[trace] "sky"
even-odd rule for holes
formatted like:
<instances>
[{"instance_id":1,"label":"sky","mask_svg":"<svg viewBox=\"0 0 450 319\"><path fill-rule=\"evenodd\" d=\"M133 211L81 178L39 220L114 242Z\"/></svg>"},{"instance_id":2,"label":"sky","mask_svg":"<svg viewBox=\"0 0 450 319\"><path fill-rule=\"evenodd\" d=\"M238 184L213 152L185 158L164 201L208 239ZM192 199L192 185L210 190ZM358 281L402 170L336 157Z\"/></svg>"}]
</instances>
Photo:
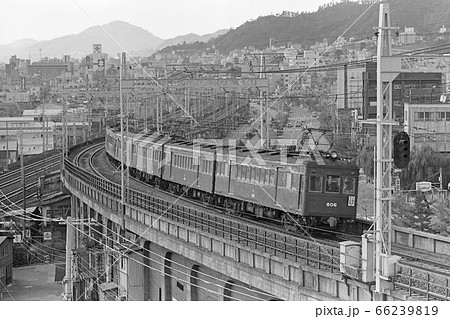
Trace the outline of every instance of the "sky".
<instances>
[{"instance_id":1,"label":"sky","mask_svg":"<svg viewBox=\"0 0 450 319\"><path fill-rule=\"evenodd\" d=\"M261 16L280 13L284 10L298 12L307 11L312 12L317 10L320 5L331 2L330 0L167 0L4 0L0 2L0 44L8 44L20 39L48 40L67 35L79 33L89 27L97 25L103 25L113 21L120 20L141 27L163 39L167 39L190 33L201 35L211 33L221 29L237 28L245 22Z\"/></svg>"}]
</instances>

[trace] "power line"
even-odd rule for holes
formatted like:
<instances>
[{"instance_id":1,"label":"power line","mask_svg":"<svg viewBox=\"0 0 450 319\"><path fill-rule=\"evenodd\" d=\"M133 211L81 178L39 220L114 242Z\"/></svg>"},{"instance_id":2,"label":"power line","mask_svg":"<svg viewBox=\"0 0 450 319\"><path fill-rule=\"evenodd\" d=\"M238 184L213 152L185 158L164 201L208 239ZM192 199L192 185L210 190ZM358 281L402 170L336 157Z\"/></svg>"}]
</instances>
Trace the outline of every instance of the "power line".
<instances>
[{"instance_id":1,"label":"power line","mask_svg":"<svg viewBox=\"0 0 450 319\"><path fill-rule=\"evenodd\" d=\"M107 245L86 233L73 226L77 231L97 242L101 245L105 246L107 249L116 253L121 257L125 257L151 270L153 270L159 273L177 280L177 281L197 287L216 294L222 296L224 295L219 292L211 291L205 287L200 286L187 281L181 278L176 277L172 274L168 274L162 270L152 267L143 263L139 260L135 259L130 256L125 256L125 254L118 250L107 246ZM166 265L136 252L135 253L155 263L159 264L164 267L168 267ZM201 281L205 283L220 288L224 288L217 284L203 280L205 279L196 278L197 281ZM270 297L274 296L242 286L239 287L245 289L262 294ZM187 272L185 273L180 270L176 269L170 269L173 271L178 272L188 277L191 275ZM222 280L203 273L203 275L207 277L211 277L217 281L227 283L227 281ZM243 293L239 293L245 296L261 300L266 300L254 296ZM168 260L172 263L184 267L190 271L186 266L177 263L171 260ZM156 255L164 260L167 260L165 257L160 256L155 253ZM101 235L108 238L106 234ZM114 232L114 233L123 238L122 236ZM119 262L118 258L114 263ZM130 241L131 244L135 244L133 243ZM94 229L94 231L98 231Z\"/></svg>"}]
</instances>

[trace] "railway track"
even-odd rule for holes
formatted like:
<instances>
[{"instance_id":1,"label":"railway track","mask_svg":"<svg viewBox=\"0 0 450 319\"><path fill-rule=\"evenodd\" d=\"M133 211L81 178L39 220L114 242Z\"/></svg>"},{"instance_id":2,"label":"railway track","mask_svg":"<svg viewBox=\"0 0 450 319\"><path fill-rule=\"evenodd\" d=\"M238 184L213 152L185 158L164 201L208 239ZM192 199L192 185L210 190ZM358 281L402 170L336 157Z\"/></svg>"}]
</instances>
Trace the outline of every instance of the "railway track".
<instances>
[{"instance_id":1,"label":"railway track","mask_svg":"<svg viewBox=\"0 0 450 319\"><path fill-rule=\"evenodd\" d=\"M255 227L263 227L281 234L288 234L300 239L308 240L329 247L339 248L340 242L347 240L352 240L357 242L361 242L361 236L343 233L316 228L308 227L314 231L309 234L287 231L280 225L276 225L272 222L245 216L232 215L238 222L247 223ZM393 253L401 257L411 264L415 264L419 267L421 265L428 265L444 271L450 270L450 257L437 257L431 253L396 244L393 247ZM85 151L96 149L90 156L89 163L85 168L104 178L113 180L120 185L120 178L116 167L106 160L106 157L96 160L95 157L99 155L103 148L93 146ZM151 189L153 193L158 192L157 197L164 200L171 201L179 201L180 197L161 190L153 186L147 184L135 178L130 177L130 186L139 191L146 193ZM229 214L226 209L183 197L182 201L190 204L194 207L219 214ZM95 168L103 165L103 172ZM111 175L106 172L116 172Z\"/></svg>"},{"instance_id":2,"label":"railway track","mask_svg":"<svg viewBox=\"0 0 450 319\"><path fill-rule=\"evenodd\" d=\"M24 166L25 190L25 198L27 201L35 198L37 192L38 178L41 173L53 171L60 166L60 155L56 154L49 157ZM5 173L1 175L0 191L1 189L0 198L0 203L3 207L18 206L23 203L23 186L21 172L20 168Z\"/></svg>"},{"instance_id":3,"label":"railway track","mask_svg":"<svg viewBox=\"0 0 450 319\"><path fill-rule=\"evenodd\" d=\"M201 221L212 217L194 217L183 214L175 217L177 221L197 226L202 223L206 224L205 228L213 233L223 236L227 233L230 239L243 243L276 255L281 251L281 255L289 259L293 258L298 259L305 255L306 263L320 269L327 269L332 272L339 272L339 243L342 239L339 235L323 238L317 234L314 239L307 235L289 232L280 227L240 216L228 214L225 209L220 208L185 198L180 199L179 196L164 192L140 181L130 178L130 188L144 194L149 194L157 200L173 203L178 201L180 205L191 207L195 211L202 211L205 216L208 214L215 215L214 221ZM415 250L401 245L393 245L393 253L403 258L397 265L397 274L392 280L395 286L400 290L408 292L412 295L419 295L430 300L448 300L450 293L450 288L448 284L450 279L450 271L446 257L442 258L431 253L426 254L422 251ZM120 175L114 172L115 168L106 159L105 152L101 152L103 147L99 146L89 156L89 162L85 159L77 161L88 166L90 171L104 179L115 182L118 190L120 188ZM218 220L222 220L222 225L218 224ZM284 238L281 245L279 238ZM195 221L188 221L191 217ZM202 224L201 229L205 229Z\"/></svg>"},{"instance_id":4,"label":"railway track","mask_svg":"<svg viewBox=\"0 0 450 319\"><path fill-rule=\"evenodd\" d=\"M34 174L40 173L46 170L50 170L50 169L60 165L60 155L58 154L50 157L46 159L35 162L24 166L24 172L26 177L30 177ZM6 187L10 185L21 181L21 168L6 172L1 175L0 189L4 189Z\"/></svg>"}]
</instances>

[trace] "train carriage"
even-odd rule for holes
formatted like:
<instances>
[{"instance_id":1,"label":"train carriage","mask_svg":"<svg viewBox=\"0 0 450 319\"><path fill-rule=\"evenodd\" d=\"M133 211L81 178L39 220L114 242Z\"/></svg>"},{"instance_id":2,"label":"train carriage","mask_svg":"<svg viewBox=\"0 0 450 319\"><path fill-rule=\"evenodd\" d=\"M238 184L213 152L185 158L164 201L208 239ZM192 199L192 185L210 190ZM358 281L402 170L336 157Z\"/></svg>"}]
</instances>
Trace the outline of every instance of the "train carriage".
<instances>
[{"instance_id":1,"label":"train carriage","mask_svg":"<svg viewBox=\"0 0 450 319\"><path fill-rule=\"evenodd\" d=\"M304 208L304 214L309 216L324 217L332 216L337 218L354 219L356 216L356 212L358 185L358 179L359 169L356 164L339 160L325 159L325 165L320 165L316 162L310 162L306 164L306 178Z\"/></svg>"},{"instance_id":2,"label":"train carriage","mask_svg":"<svg viewBox=\"0 0 450 319\"><path fill-rule=\"evenodd\" d=\"M357 192L359 168L354 164L340 158L322 154L312 154L304 152L281 153L277 151L259 150L250 151L245 148L214 145L199 141L193 142L173 139L162 134L150 134L130 135L127 145L128 161L132 174L144 180L174 193L183 194L225 207L230 211L240 213L252 213L256 216L285 221L289 218L298 223L314 224L332 217L336 219L356 219ZM106 147L109 155L119 161L120 157L120 135L111 130L107 132Z\"/></svg>"},{"instance_id":3,"label":"train carriage","mask_svg":"<svg viewBox=\"0 0 450 319\"><path fill-rule=\"evenodd\" d=\"M171 139L164 135L157 133L151 133L153 134L148 134L142 139L136 142L137 146L137 157L136 166L137 170L151 176L161 176L161 167L162 149L165 143L166 143Z\"/></svg>"},{"instance_id":4,"label":"train carriage","mask_svg":"<svg viewBox=\"0 0 450 319\"><path fill-rule=\"evenodd\" d=\"M189 188L189 195L191 196L204 198L209 200L214 192L215 152L215 146L197 142L177 141L176 140L166 144L164 150L166 159L165 164L165 168L163 177L165 180L178 184L172 186L172 191L180 193Z\"/></svg>"},{"instance_id":5,"label":"train carriage","mask_svg":"<svg viewBox=\"0 0 450 319\"><path fill-rule=\"evenodd\" d=\"M145 134L142 133L138 134L127 134L127 136L125 136L126 146L126 165L131 168L138 169L139 169L138 164L139 158L138 153L138 149L139 143L147 138L151 134L147 133Z\"/></svg>"},{"instance_id":6,"label":"train carriage","mask_svg":"<svg viewBox=\"0 0 450 319\"><path fill-rule=\"evenodd\" d=\"M280 164L281 152L265 151L258 151L250 152L245 149L238 149L236 152L236 161L231 163L228 187L216 185L217 194L250 203L250 209L258 216L262 217L279 218L282 212L287 211L295 214L299 214L299 200L300 196L299 192L300 182L304 169L302 165L294 165L293 160L286 155L284 164Z\"/></svg>"}]
</instances>

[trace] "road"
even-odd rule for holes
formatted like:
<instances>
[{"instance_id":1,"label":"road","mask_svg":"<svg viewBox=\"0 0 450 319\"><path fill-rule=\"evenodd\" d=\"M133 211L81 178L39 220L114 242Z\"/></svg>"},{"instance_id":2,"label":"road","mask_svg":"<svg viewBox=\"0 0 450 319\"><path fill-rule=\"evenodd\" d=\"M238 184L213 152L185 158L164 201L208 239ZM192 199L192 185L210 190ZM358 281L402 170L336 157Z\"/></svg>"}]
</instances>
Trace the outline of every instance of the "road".
<instances>
[{"instance_id":1,"label":"road","mask_svg":"<svg viewBox=\"0 0 450 319\"><path fill-rule=\"evenodd\" d=\"M0 298L0 301L61 301L61 294L64 290L64 287L61 282L64 275L62 270L59 266L57 270L56 264L37 264L39 265L34 265L16 268L13 269L13 285L3 289L3 298ZM17 309L14 310L17 314ZM55 281L56 278L59 281Z\"/></svg>"}]
</instances>

